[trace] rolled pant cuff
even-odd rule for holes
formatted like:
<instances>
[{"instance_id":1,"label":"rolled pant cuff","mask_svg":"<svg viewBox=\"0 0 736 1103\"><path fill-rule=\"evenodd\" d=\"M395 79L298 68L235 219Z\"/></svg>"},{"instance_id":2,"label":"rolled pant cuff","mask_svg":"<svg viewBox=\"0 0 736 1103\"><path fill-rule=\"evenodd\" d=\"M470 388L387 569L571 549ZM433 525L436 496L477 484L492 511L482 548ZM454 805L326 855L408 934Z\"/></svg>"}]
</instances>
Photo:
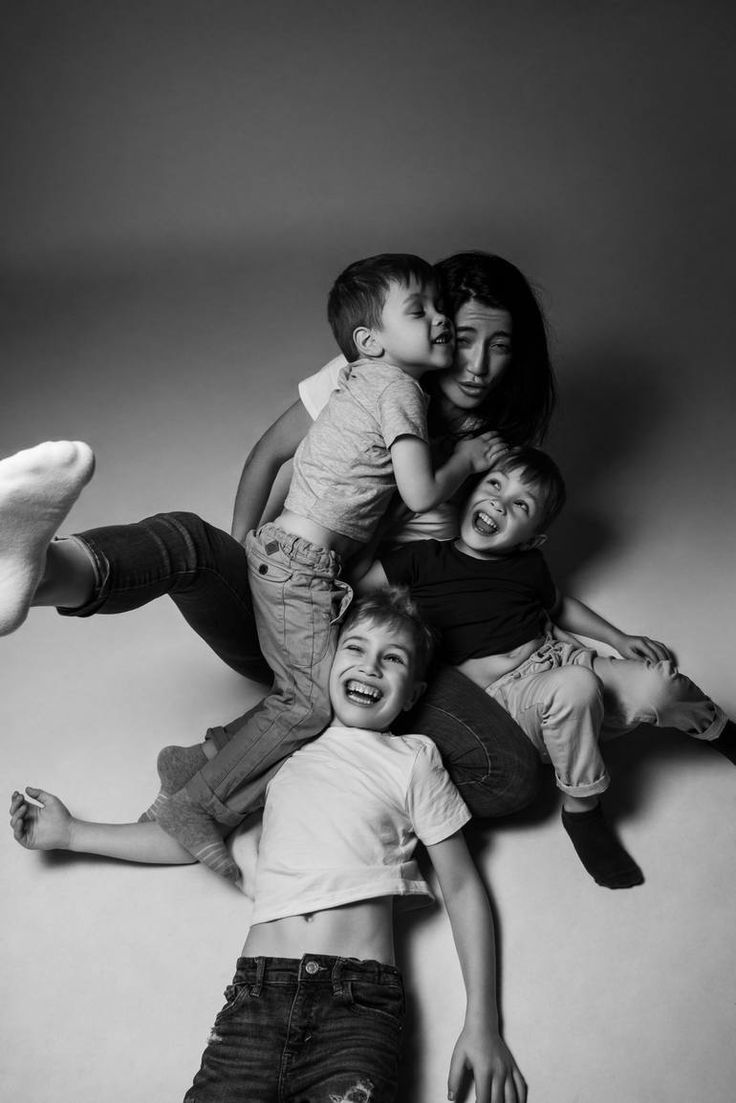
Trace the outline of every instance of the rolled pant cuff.
<instances>
[{"instance_id":1,"label":"rolled pant cuff","mask_svg":"<svg viewBox=\"0 0 736 1103\"><path fill-rule=\"evenodd\" d=\"M606 770L600 777L591 783L583 784L573 784L569 785L564 783L556 775L556 783L558 788L564 793L573 797L583 798L597 795L602 793L607 790L610 784L610 776Z\"/></svg>"},{"instance_id":2,"label":"rolled pant cuff","mask_svg":"<svg viewBox=\"0 0 736 1103\"><path fill-rule=\"evenodd\" d=\"M238 826L243 821L243 815L228 808L207 785L199 774L195 774L185 787L188 796L191 802L205 811L220 825L230 828Z\"/></svg>"},{"instance_id":3,"label":"rolled pant cuff","mask_svg":"<svg viewBox=\"0 0 736 1103\"><path fill-rule=\"evenodd\" d=\"M93 595L88 601L77 607L57 607L57 613L62 616L89 617L97 613L106 600L106 585L109 578L110 569L107 560L90 542L78 535L63 536L55 539L73 542L86 553L93 567L95 575L95 583Z\"/></svg>"},{"instance_id":4,"label":"rolled pant cuff","mask_svg":"<svg viewBox=\"0 0 736 1103\"><path fill-rule=\"evenodd\" d=\"M716 740L722 733L729 720L728 716L719 706L715 706L715 715L713 721L703 733L690 732L686 733L695 739L710 742Z\"/></svg>"}]
</instances>

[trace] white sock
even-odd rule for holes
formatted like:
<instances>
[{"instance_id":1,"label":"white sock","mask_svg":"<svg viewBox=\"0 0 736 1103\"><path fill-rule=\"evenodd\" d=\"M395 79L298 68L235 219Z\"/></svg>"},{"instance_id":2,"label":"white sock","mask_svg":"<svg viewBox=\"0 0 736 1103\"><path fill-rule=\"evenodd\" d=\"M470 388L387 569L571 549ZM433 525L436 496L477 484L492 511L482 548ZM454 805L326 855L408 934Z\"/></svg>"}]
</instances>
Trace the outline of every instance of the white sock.
<instances>
[{"instance_id":1,"label":"white sock","mask_svg":"<svg viewBox=\"0 0 736 1103\"><path fill-rule=\"evenodd\" d=\"M0 461L0 635L10 633L25 620L35 591L43 575L48 545L76 499L94 472L94 456L89 446L81 442L45 442Z\"/></svg>"}]
</instances>

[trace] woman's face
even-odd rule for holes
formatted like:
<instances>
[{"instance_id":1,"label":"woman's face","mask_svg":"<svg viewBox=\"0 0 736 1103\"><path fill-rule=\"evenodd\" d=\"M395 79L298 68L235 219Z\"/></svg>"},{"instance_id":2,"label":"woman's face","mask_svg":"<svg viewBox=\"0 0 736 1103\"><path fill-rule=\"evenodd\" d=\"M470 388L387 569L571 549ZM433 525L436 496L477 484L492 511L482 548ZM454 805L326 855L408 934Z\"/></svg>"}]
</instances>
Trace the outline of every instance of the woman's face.
<instances>
[{"instance_id":1,"label":"woman's face","mask_svg":"<svg viewBox=\"0 0 736 1103\"><path fill-rule=\"evenodd\" d=\"M512 358L512 320L507 311L486 306L472 298L460 308L455 317L455 354L453 367L435 378L438 388L445 399L461 410L474 410L481 404L509 366Z\"/></svg>"}]
</instances>

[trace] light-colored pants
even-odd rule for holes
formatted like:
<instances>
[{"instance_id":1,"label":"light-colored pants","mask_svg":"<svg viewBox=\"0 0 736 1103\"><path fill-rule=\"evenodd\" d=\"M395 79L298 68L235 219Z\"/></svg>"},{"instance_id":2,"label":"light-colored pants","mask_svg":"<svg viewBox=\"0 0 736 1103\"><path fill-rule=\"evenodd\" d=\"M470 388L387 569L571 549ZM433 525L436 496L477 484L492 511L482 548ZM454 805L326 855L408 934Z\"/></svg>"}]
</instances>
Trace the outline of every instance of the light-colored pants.
<instances>
[{"instance_id":1,"label":"light-colored pants","mask_svg":"<svg viewBox=\"0 0 736 1103\"><path fill-rule=\"evenodd\" d=\"M314 545L269 523L247 536L246 551L250 589L261 651L274 673L272 690L257 706L222 729L209 729L219 751L186 785L188 796L222 825L238 825L249 811L262 805L267 784L284 759L327 727L331 716L328 682L341 622L352 598L352 589L340 579L340 560L336 553Z\"/></svg>"},{"instance_id":2,"label":"light-colored pants","mask_svg":"<svg viewBox=\"0 0 736 1103\"><path fill-rule=\"evenodd\" d=\"M592 650L548 635L543 645L522 664L487 687L486 691L514 717L544 760L553 763L558 787L571 796L584 797L604 792L610 782L598 741L618 736L642 723L675 728L705 742L716 739L727 722L727 715L669 661L652 662L603 657Z\"/></svg>"}]
</instances>

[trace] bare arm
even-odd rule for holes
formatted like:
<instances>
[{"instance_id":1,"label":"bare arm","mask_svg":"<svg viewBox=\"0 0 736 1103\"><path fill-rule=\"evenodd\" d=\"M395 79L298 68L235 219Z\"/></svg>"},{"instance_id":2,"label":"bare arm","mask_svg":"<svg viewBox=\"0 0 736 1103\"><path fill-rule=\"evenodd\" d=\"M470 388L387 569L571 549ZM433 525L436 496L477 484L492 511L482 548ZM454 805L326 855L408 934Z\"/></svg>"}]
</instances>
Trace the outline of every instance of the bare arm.
<instances>
[{"instance_id":1,"label":"bare arm","mask_svg":"<svg viewBox=\"0 0 736 1103\"><path fill-rule=\"evenodd\" d=\"M352 587L359 596L371 593L379 589L386 587L389 583L381 562L377 560L367 564L363 561L359 561L354 565L350 580Z\"/></svg>"},{"instance_id":2,"label":"bare arm","mask_svg":"<svg viewBox=\"0 0 736 1103\"><path fill-rule=\"evenodd\" d=\"M18 792L12 794L10 809L10 823L16 841L25 848L35 850L61 850L107 856L127 861L157 864L187 864L195 861L192 855L162 829L158 823L149 821L125 824L96 823L80 820L72 816L59 798L38 788L26 787L26 793L31 801Z\"/></svg>"},{"instance_id":3,"label":"bare arm","mask_svg":"<svg viewBox=\"0 0 736 1103\"><path fill-rule=\"evenodd\" d=\"M527 1097L526 1084L500 1033L496 991L495 931L488 898L460 831L447 839L426 848L435 869L449 917L467 994L465 1021L452 1056L448 1081L448 1098L454 1098L461 1086L464 1070L470 1070L474 1079L477 1103L524 1103Z\"/></svg>"},{"instance_id":4,"label":"bare arm","mask_svg":"<svg viewBox=\"0 0 736 1103\"><path fill-rule=\"evenodd\" d=\"M649 637L632 635L623 632L580 601L572 597L560 594L557 602L550 615L555 623L563 629L604 643L616 650L622 657L630 659L647 659L654 662L665 660L674 661L674 656L666 645Z\"/></svg>"},{"instance_id":5,"label":"bare arm","mask_svg":"<svg viewBox=\"0 0 736 1103\"><path fill-rule=\"evenodd\" d=\"M241 475L236 495L231 532L234 538L243 543L247 532L259 526L275 480L283 464L292 458L299 444L311 426L312 419L299 399L290 407L266 430L247 457ZM282 502L286 490L282 485Z\"/></svg>"},{"instance_id":6,"label":"bare arm","mask_svg":"<svg viewBox=\"0 0 736 1103\"><path fill-rule=\"evenodd\" d=\"M413 512L423 512L448 499L470 475L487 469L490 456L495 452L494 434L490 433L459 442L451 457L442 467L433 472L429 446L417 437L407 436L399 437L391 447L391 456L396 482L401 498Z\"/></svg>"}]
</instances>

